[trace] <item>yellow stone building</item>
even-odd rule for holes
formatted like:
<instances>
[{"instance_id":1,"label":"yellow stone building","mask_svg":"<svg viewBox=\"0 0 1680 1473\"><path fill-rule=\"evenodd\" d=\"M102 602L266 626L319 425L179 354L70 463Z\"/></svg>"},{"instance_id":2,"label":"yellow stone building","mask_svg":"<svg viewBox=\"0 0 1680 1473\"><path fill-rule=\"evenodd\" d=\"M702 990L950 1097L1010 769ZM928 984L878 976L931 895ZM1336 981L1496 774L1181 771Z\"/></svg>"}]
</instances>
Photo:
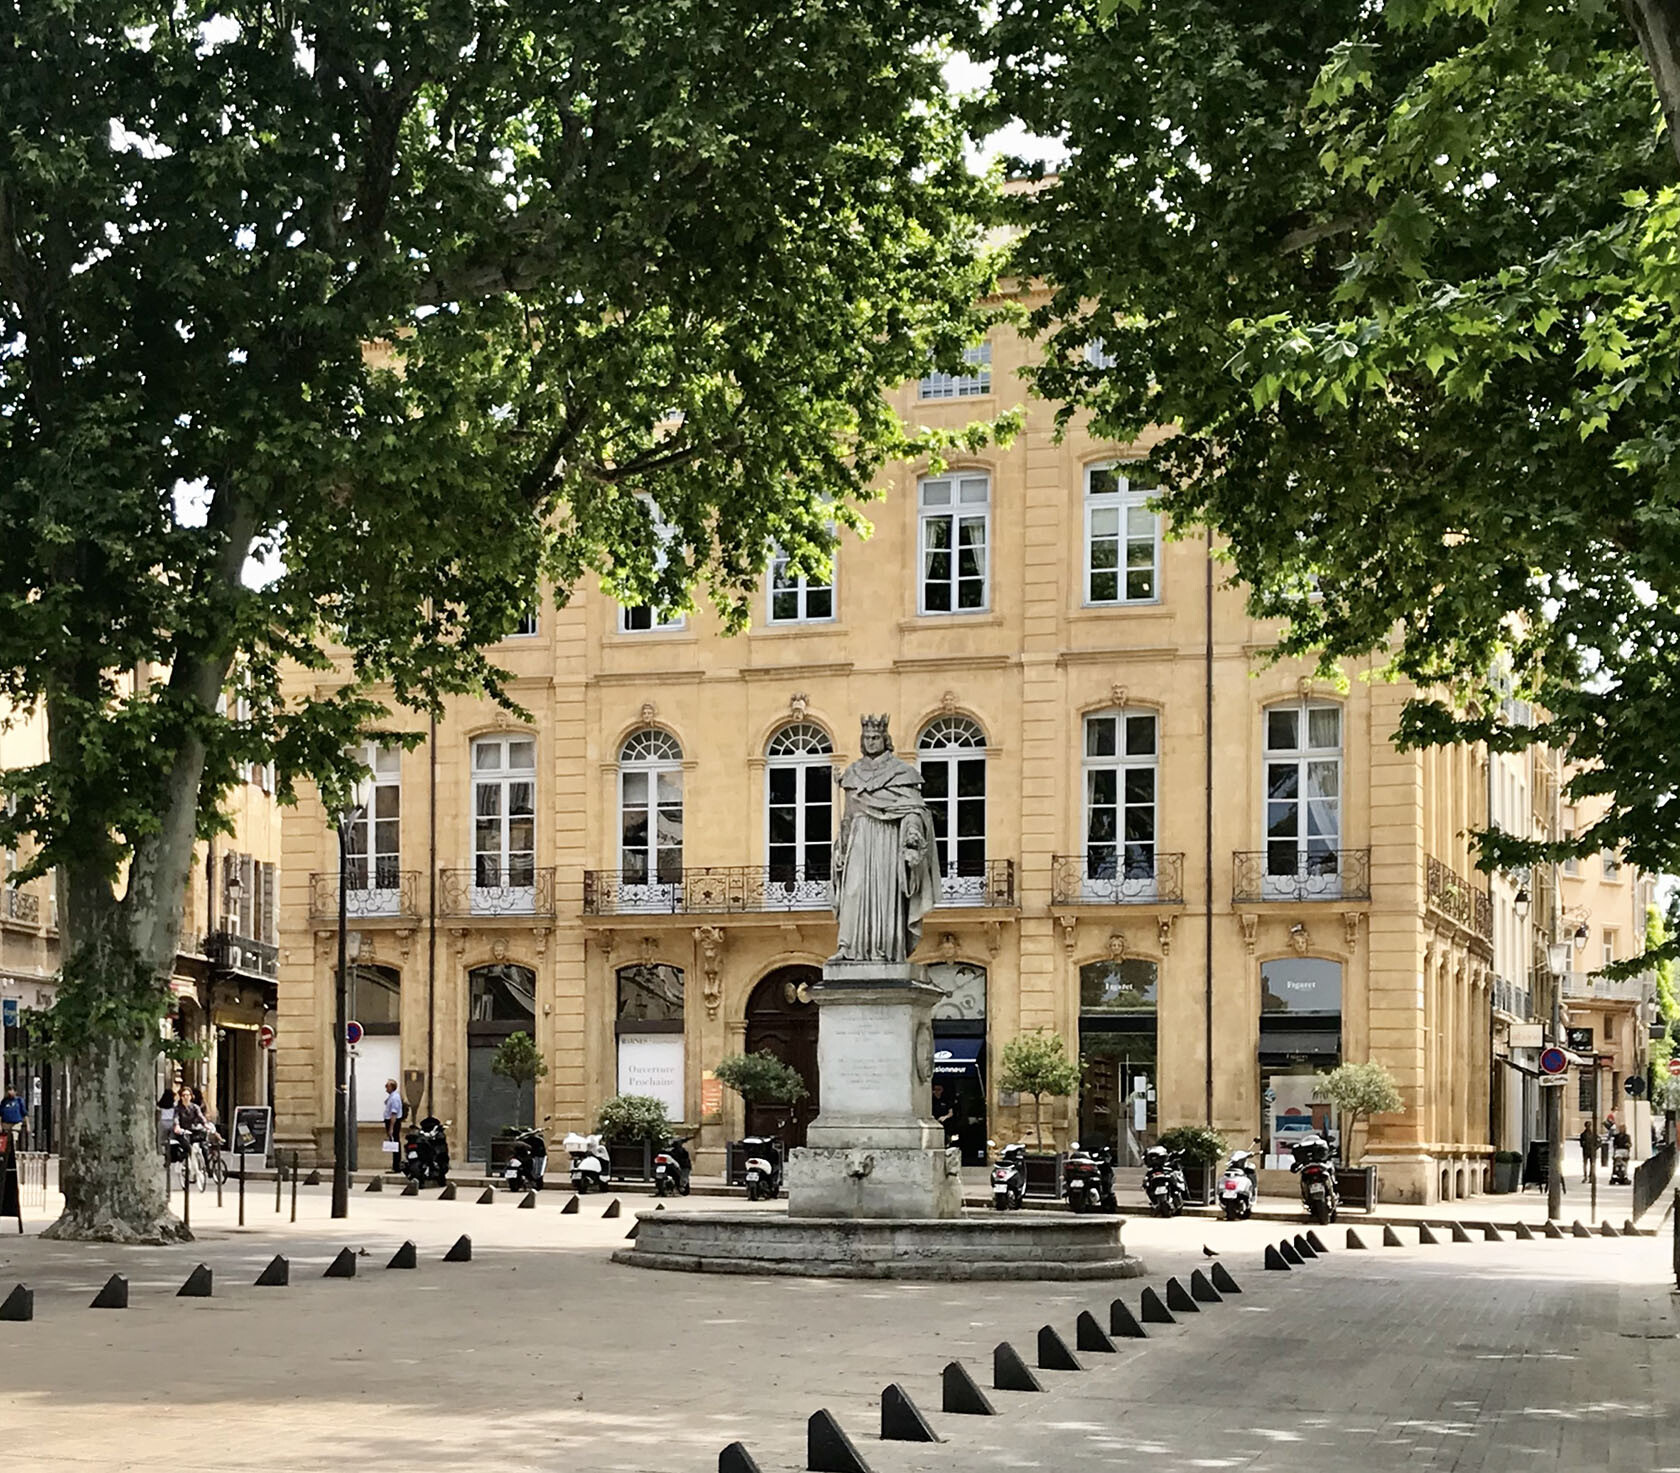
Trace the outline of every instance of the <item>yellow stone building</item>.
<instances>
[{"instance_id":1,"label":"yellow stone building","mask_svg":"<svg viewBox=\"0 0 1680 1473\"><path fill-rule=\"evenodd\" d=\"M767 1046L816 1079L811 983L834 941L826 887L837 770L857 754L859 713L888 712L899 752L921 764L942 833L945 904L929 918L918 955L952 991L939 1027L940 1079L954 1102L967 1160L1021 1128L1022 1111L995 1083L997 1054L1019 1030L1054 1029L1086 1060L1081 1097L1051 1105L1057 1137L1113 1142L1125 1156L1161 1127L1210 1122L1238 1143L1259 1135L1273 1157L1292 1132L1326 1119L1311 1098L1311 1073L1340 1060L1381 1059L1401 1081L1406 1110L1361 1128L1350 1154L1378 1166L1384 1197L1426 1202L1480 1190L1491 1151L1492 900L1470 865L1465 834L1488 817L1488 765L1472 750L1398 754L1389 741L1406 690L1350 668L1345 689L1257 659L1272 633L1249 618L1200 535L1169 539L1126 466L1137 449L1053 434L1053 407L1027 400L1025 429L1012 445L938 472L907 465L884 476L869 540L844 535L828 584L769 569L751 631L727 638L710 610L672 618L584 593L496 651L532 724L462 699L407 753L368 751L377 782L369 809L347 830L364 1165L378 1135L377 1085L397 1075L411 1105L449 1120L455 1149L478 1158L515 1103L488 1060L509 1032L531 1031L550 1065L533 1104L554 1131L583 1126L615 1091L659 1094L697 1135L698 1169L715 1171L743 1127L780 1127L797 1144L812 1106L750 1120L708 1072L724 1054ZM331 819L309 795L284 817L277 1097L280 1141L330 1155L338 839ZM1017 404L1029 347L1002 329L971 355L970 375L905 385L899 407L912 421L952 427Z\"/></svg>"}]
</instances>

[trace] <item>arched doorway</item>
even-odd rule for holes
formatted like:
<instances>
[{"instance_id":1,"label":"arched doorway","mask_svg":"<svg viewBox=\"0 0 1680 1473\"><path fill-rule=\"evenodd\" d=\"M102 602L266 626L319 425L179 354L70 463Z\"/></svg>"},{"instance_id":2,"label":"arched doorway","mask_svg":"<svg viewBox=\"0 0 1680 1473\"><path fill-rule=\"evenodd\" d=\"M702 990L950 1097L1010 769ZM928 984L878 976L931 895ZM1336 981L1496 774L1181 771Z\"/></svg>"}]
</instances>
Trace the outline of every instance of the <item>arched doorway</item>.
<instances>
[{"instance_id":1,"label":"arched doorway","mask_svg":"<svg viewBox=\"0 0 1680 1473\"><path fill-rule=\"evenodd\" d=\"M534 1120L534 1088L529 1082L519 1087L493 1072L492 1064L499 1046L513 1033L522 1031L535 1038L535 972L516 964L497 964L475 968L468 973L468 1012L466 1030L468 1063L467 1160L487 1160L490 1140L501 1127L516 1124L531 1125Z\"/></svg>"},{"instance_id":2,"label":"arched doorway","mask_svg":"<svg viewBox=\"0 0 1680 1473\"><path fill-rule=\"evenodd\" d=\"M808 1000L810 987L821 981L820 969L810 966L791 966L775 969L756 985L747 1003L745 1048L749 1052L765 1050L800 1072L809 1094L791 1106L751 1105L746 1110L746 1134L776 1135L789 1147L805 1145L808 1123L816 1115L819 1082L817 1063L818 1020L816 1007Z\"/></svg>"}]
</instances>

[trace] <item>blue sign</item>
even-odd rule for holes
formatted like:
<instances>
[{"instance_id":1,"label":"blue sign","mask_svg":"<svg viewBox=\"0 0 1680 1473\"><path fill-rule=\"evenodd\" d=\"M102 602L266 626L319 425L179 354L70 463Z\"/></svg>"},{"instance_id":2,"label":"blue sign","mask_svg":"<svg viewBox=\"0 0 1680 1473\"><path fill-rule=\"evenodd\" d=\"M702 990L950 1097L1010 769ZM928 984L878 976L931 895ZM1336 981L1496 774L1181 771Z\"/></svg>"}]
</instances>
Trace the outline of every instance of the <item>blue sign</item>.
<instances>
[{"instance_id":1,"label":"blue sign","mask_svg":"<svg viewBox=\"0 0 1680 1473\"><path fill-rule=\"evenodd\" d=\"M19 1001L13 997L0 1000L0 1022L9 1027L17 1025L19 1012Z\"/></svg>"},{"instance_id":2,"label":"blue sign","mask_svg":"<svg viewBox=\"0 0 1680 1473\"><path fill-rule=\"evenodd\" d=\"M363 1027L359 1022L352 1020L346 1022L346 1040L349 1045L354 1046L362 1040L364 1033Z\"/></svg>"},{"instance_id":3,"label":"blue sign","mask_svg":"<svg viewBox=\"0 0 1680 1473\"><path fill-rule=\"evenodd\" d=\"M1562 1049L1555 1047L1550 1047L1541 1052L1539 1059L1539 1067L1542 1072L1549 1075L1557 1075L1563 1073L1568 1067L1568 1057Z\"/></svg>"}]
</instances>

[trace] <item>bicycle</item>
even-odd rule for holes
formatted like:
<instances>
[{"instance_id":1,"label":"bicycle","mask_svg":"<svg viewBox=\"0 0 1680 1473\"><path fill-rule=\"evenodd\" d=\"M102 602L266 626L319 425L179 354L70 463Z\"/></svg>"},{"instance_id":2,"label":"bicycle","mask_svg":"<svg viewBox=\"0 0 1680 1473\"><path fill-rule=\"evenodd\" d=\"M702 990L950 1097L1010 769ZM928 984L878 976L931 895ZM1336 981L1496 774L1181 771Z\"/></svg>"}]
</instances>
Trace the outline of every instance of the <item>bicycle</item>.
<instances>
[{"instance_id":1,"label":"bicycle","mask_svg":"<svg viewBox=\"0 0 1680 1473\"><path fill-rule=\"evenodd\" d=\"M228 1179L228 1169L222 1153L222 1142L220 1136L212 1130L206 1138L198 1143L203 1166L204 1180L201 1187L212 1181L219 1186L225 1184Z\"/></svg>"}]
</instances>

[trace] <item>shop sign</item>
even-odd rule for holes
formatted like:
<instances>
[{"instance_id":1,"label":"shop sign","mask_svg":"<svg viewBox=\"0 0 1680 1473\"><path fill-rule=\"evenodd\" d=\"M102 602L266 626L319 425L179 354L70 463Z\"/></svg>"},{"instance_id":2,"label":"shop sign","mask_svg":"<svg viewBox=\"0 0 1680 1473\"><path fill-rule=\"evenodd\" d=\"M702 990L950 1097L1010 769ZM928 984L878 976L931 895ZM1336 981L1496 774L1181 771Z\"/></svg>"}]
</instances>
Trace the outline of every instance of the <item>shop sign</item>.
<instances>
[{"instance_id":1,"label":"shop sign","mask_svg":"<svg viewBox=\"0 0 1680 1473\"><path fill-rule=\"evenodd\" d=\"M646 1096L662 1101L672 1120L684 1119L684 1038L681 1033L656 1033L625 1033L618 1036L618 1093Z\"/></svg>"}]
</instances>

